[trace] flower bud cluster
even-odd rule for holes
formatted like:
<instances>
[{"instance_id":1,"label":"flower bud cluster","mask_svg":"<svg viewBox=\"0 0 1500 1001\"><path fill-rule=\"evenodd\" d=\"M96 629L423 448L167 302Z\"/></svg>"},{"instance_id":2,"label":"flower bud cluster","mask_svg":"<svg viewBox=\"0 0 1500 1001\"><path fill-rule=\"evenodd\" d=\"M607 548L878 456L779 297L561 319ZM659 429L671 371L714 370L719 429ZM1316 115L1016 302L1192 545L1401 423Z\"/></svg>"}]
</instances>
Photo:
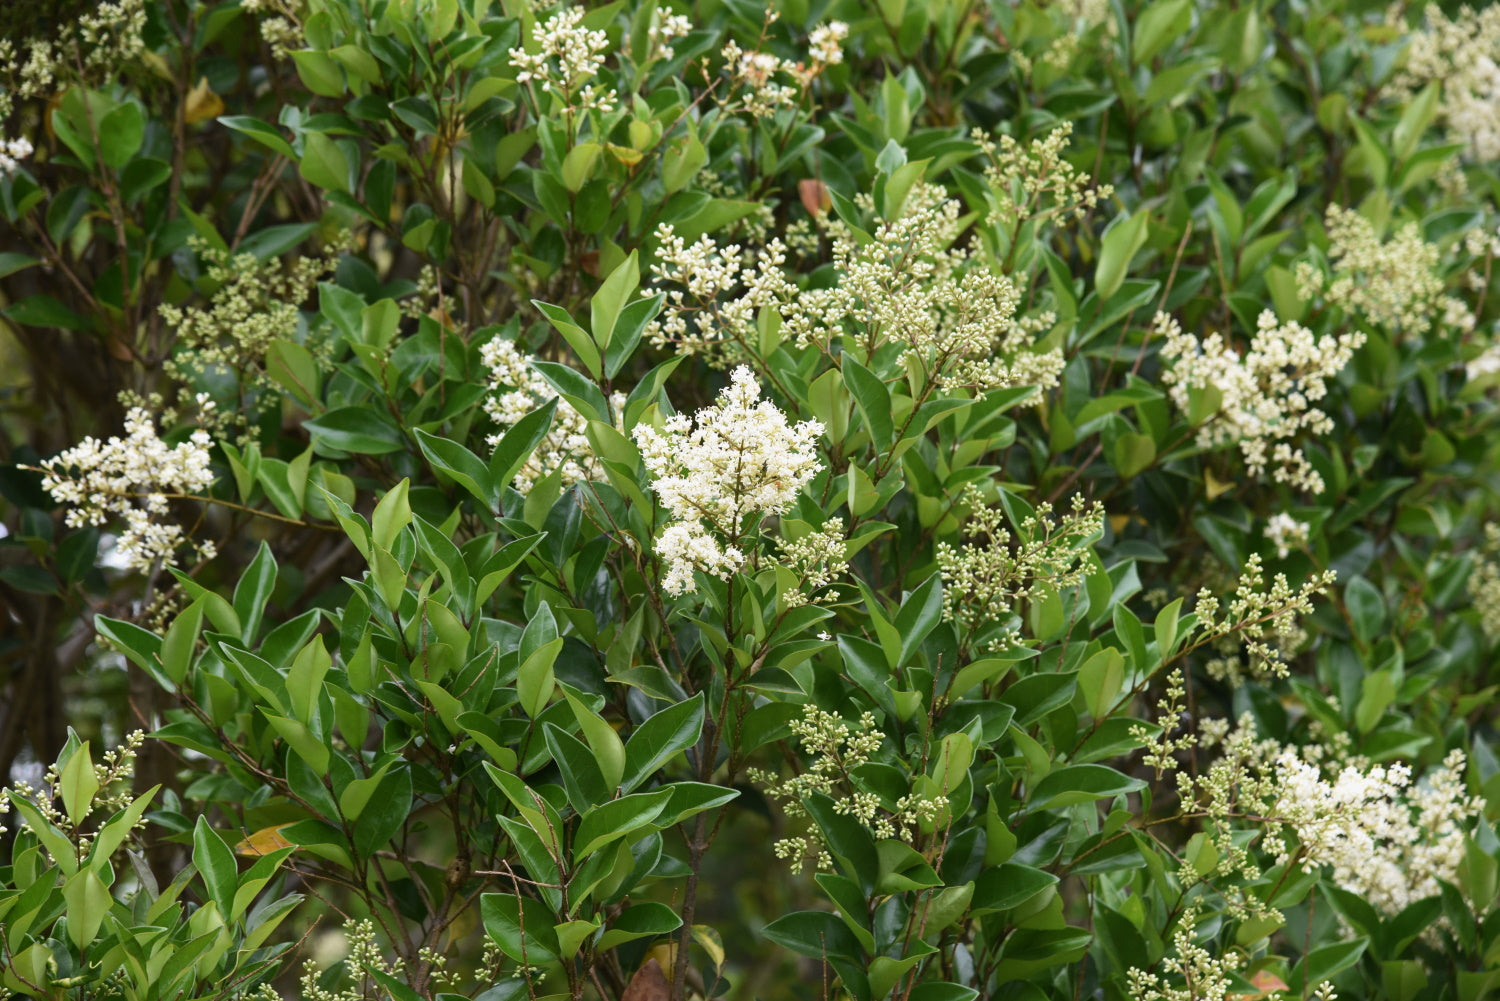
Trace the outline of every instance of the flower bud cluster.
<instances>
[{"instance_id":1,"label":"flower bud cluster","mask_svg":"<svg viewBox=\"0 0 1500 1001\"><path fill-rule=\"evenodd\" d=\"M306 42L299 15L301 4L292 0L242 0L241 7L244 11L260 16L259 27L261 36L270 47L273 56L278 59L285 60L290 58L290 52L305 47Z\"/></svg>"},{"instance_id":2,"label":"flower bud cluster","mask_svg":"<svg viewBox=\"0 0 1500 1001\"><path fill-rule=\"evenodd\" d=\"M1485 542L1480 552L1476 554L1473 569L1467 580L1467 591L1479 618L1480 627L1491 642L1500 639L1500 524L1485 524Z\"/></svg>"},{"instance_id":3,"label":"flower bud cluster","mask_svg":"<svg viewBox=\"0 0 1500 1001\"><path fill-rule=\"evenodd\" d=\"M145 49L142 33L146 23L146 0L102 0L75 20L67 20L57 25L52 37L0 38L0 121L9 116L16 98L52 97L65 81L101 82L137 59Z\"/></svg>"},{"instance_id":4,"label":"flower bud cluster","mask_svg":"<svg viewBox=\"0 0 1500 1001\"><path fill-rule=\"evenodd\" d=\"M828 587L848 569L844 521L842 518L830 518L819 530L811 532L797 540L781 542L782 562L796 577L797 585L782 592L782 602L788 608L799 607L810 602L837 602L841 594L836 590L827 591L820 595L816 592Z\"/></svg>"},{"instance_id":5,"label":"flower bud cluster","mask_svg":"<svg viewBox=\"0 0 1500 1001\"><path fill-rule=\"evenodd\" d=\"M1162 356L1171 364L1162 375L1174 404L1185 413L1192 412L1195 393L1217 393L1218 409L1199 427L1197 441L1204 448L1237 442L1250 475L1263 476L1268 464L1274 463L1273 479L1313 494L1323 493L1325 483L1300 448L1290 442L1303 431L1320 436L1333 431L1333 420L1316 405L1326 396L1328 383L1349 361L1366 338L1357 332L1319 337L1292 320L1281 324L1268 309L1260 314L1257 330L1243 359L1217 332L1202 339L1183 332L1179 324L1164 312L1156 315L1153 335L1163 339Z\"/></svg>"},{"instance_id":6,"label":"flower bud cluster","mask_svg":"<svg viewBox=\"0 0 1500 1001\"><path fill-rule=\"evenodd\" d=\"M1253 553L1246 561L1239 577L1234 595L1226 607L1222 607L1218 598L1207 588L1200 590L1194 608L1200 629L1223 642L1222 655L1209 661L1205 669L1216 680L1238 683L1244 676L1285 678L1289 672L1282 656L1299 647L1306 639L1298 618L1312 613L1312 598L1323 593L1336 581L1336 572L1327 570L1315 575L1294 592L1284 574L1276 574L1267 588L1261 557ZM1243 646L1244 660L1239 655Z\"/></svg>"},{"instance_id":7,"label":"flower bud cluster","mask_svg":"<svg viewBox=\"0 0 1500 1001\"><path fill-rule=\"evenodd\" d=\"M1408 223L1389 241L1382 240L1371 222L1354 210L1331 204L1324 223L1328 234L1331 277L1308 261L1300 262L1295 273L1301 295L1308 300L1321 294L1327 302L1386 329L1414 334L1426 333L1436 323L1463 331L1474 328L1474 316L1459 299L1443 295L1444 283L1439 273L1440 249L1424 240L1417 222Z\"/></svg>"},{"instance_id":8,"label":"flower bud cluster","mask_svg":"<svg viewBox=\"0 0 1500 1001\"><path fill-rule=\"evenodd\" d=\"M918 794L908 793L887 807L876 794L860 787L851 773L872 759L885 739L872 713L864 712L853 728L844 720L811 704L804 706L802 718L789 724L809 759L806 769L783 782L762 769L750 768L748 778L764 787L789 818L808 818L805 801L814 792L831 798L835 813L854 818L878 840L898 838L912 845L920 836L921 823L935 819L941 804ZM832 859L816 825L811 825L808 834L779 840L773 848L777 857L825 871L832 868Z\"/></svg>"},{"instance_id":9,"label":"flower bud cluster","mask_svg":"<svg viewBox=\"0 0 1500 1001\"><path fill-rule=\"evenodd\" d=\"M659 501L674 518L657 540L656 552L668 562L663 588L673 595L695 592L694 570L727 580L747 559L739 543L758 517L783 514L794 502L801 489L822 467L816 445L825 428L815 420L792 425L772 401L760 399L760 386L748 366L735 369L730 384L714 405L701 410L693 420L681 414L668 418L661 431L643 422L633 433Z\"/></svg>"},{"instance_id":10,"label":"flower bud cluster","mask_svg":"<svg viewBox=\"0 0 1500 1001\"><path fill-rule=\"evenodd\" d=\"M316 360L326 368L331 366L327 346L315 338L298 337L302 324L301 305L308 299L319 280L332 272L344 245L338 241L320 254L299 255L285 263L275 259L263 261L248 253L232 254L195 236L189 243L202 259L205 279L215 287L206 305L183 307L167 303L159 307L162 318L175 329L175 352L163 366L169 374L190 386L211 371L240 378L243 391L268 393L279 407L282 390L265 371L266 356L275 340L304 341ZM243 414L225 415L217 429L222 435L236 418L243 422ZM254 433L253 427L246 427L247 436Z\"/></svg>"},{"instance_id":11,"label":"flower bud cluster","mask_svg":"<svg viewBox=\"0 0 1500 1001\"><path fill-rule=\"evenodd\" d=\"M1072 215L1079 220L1114 193L1111 185L1092 185L1089 175L1075 168L1062 157L1071 139L1072 126L1070 122L1056 127L1047 135L1024 146L1011 136L1002 134L994 141L984 130L976 129L971 136L988 162L985 168L985 177L996 197L997 204L991 213L991 220L1013 226L1028 220Z\"/></svg>"},{"instance_id":12,"label":"flower bud cluster","mask_svg":"<svg viewBox=\"0 0 1500 1001\"><path fill-rule=\"evenodd\" d=\"M387 959L380 948L380 941L374 922L367 917L356 921L346 921L343 931L347 952L343 959L344 967L353 975L348 978L349 986L342 989L330 988L318 962L310 958L304 964L301 979L301 997L308 1001L364 1001L369 996L364 989L370 969L387 978L400 977L407 964L398 956Z\"/></svg>"},{"instance_id":13,"label":"flower bud cluster","mask_svg":"<svg viewBox=\"0 0 1500 1001\"><path fill-rule=\"evenodd\" d=\"M605 31L588 29L582 24L586 11L581 7L565 7L544 22L538 21L533 28L530 46L509 49L510 62L518 71L516 78L518 83L536 82L542 91L556 93L567 107L578 110L594 110L607 114L618 105L618 96L613 88L599 86L591 82L603 67L609 45Z\"/></svg>"},{"instance_id":14,"label":"flower bud cluster","mask_svg":"<svg viewBox=\"0 0 1500 1001\"><path fill-rule=\"evenodd\" d=\"M210 452L212 441L206 430L195 430L189 440L170 448L158 435L153 419L144 409L132 408L125 420L126 438L112 437L103 443L92 437L42 463L44 488L59 503L69 506L65 522L70 526L103 525L113 517L124 519L125 529L117 541L117 556L129 567L148 572L159 561L172 564L177 550L187 541L181 525L163 520L169 515L171 498L207 491L214 481ZM195 547L200 558L209 560L216 554L214 545L206 540ZM199 409L212 410L212 402L200 395Z\"/></svg>"},{"instance_id":15,"label":"flower bud cluster","mask_svg":"<svg viewBox=\"0 0 1500 1001\"><path fill-rule=\"evenodd\" d=\"M565 400L559 398L549 431L514 477L512 485L521 494L529 493L537 481L556 470L564 487L600 477L602 472L587 436L588 420ZM480 347L481 360L489 372L489 394L482 403L486 414L503 428L508 428L559 394L530 367L531 356L522 354L513 341L498 337ZM617 416L622 416L625 397L615 392L609 401ZM503 436L503 430L487 437L488 445L497 446Z\"/></svg>"},{"instance_id":16,"label":"flower bud cluster","mask_svg":"<svg viewBox=\"0 0 1500 1001\"><path fill-rule=\"evenodd\" d=\"M1232 975L1241 965L1242 957L1233 950L1216 956L1197 941L1198 908L1196 903L1187 907L1178 919L1172 942L1174 955L1164 958L1161 964L1150 971L1132 967L1127 971L1128 995L1131 1001L1231 1001L1239 995L1231 994Z\"/></svg>"},{"instance_id":17,"label":"flower bud cluster","mask_svg":"<svg viewBox=\"0 0 1500 1001\"><path fill-rule=\"evenodd\" d=\"M1005 517L1001 508L988 506L978 486L966 486L961 501L971 512L963 533L970 541L956 547L946 542L938 542L936 559L944 580L944 616L972 636L986 625L998 626L998 633L988 634L987 645L995 650L1011 645L1017 637L1013 619L1022 600L1041 597L1046 590L1070 587L1083 579L1082 558L1102 531L1104 513L1101 504L1086 504L1081 496L1074 496L1072 510L1057 517L1050 504L1042 503L1016 527L1015 535L1001 524Z\"/></svg>"},{"instance_id":18,"label":"flower bud cluster","mask_svg":"<svg viewBox=\"0 0 1500 1001\"><path fill-rule=\"evenodd\" d=\"M56 763L49 765L41 781L45 792L36 789L23 780L8 787L0 786L0 818L10 812L12 800L23 800L32 806L45 821L63 831L74 834L74 845L80 859L86 856L91 845L91 838L76 833L92 817L108 817L125 808L133 799L132 783L138 751L145 739L144 731L136 730L127 734L123 744L105 752L100 760L92 762L93 777L97 787L89 802L87 814L75 825L55 805L61 797L61 770ZM137 830L146 824L143 816L133 825ZM6 833L6 828L0 825L0 834Z\"/></svg>"}]
</instances>

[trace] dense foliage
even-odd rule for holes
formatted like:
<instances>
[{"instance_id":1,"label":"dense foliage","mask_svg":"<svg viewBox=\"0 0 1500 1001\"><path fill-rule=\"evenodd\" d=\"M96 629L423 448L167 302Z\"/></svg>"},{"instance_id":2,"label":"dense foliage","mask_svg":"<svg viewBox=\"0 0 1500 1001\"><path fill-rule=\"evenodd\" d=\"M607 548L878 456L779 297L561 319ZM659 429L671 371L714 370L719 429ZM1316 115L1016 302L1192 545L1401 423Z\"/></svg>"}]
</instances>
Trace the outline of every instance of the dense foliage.
<instances>
[{"instance_id":1,"label":"dense foliage","mask_svg":"<svg viewBox=\"0 0 1500 1001\"><path fill-rule=\"evenodd\" d=\"M1492 266L1500 249L1500 14L1327 0L1237 3L971 0L709 0L565 6L504 0L25 0L0 7L0 769L0 985L30 998L581 999L1356 999L1476 1001L1500 991L1495 646L1500 639L1499 346Z\"/></svg>"}]
</instances>

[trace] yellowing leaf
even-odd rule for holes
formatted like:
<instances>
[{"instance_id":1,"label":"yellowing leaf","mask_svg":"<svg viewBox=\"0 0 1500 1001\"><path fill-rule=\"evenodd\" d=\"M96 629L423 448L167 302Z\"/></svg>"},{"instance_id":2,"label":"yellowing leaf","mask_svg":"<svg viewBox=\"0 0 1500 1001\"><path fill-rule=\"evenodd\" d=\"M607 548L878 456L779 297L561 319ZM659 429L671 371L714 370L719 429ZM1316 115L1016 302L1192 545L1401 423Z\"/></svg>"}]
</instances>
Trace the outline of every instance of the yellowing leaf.
<instances>
[{"instance_id":1,"label":"yellowing leaf","mask_svg":"<svg viewBox=\"0 0 1500 1001\"><path fill-rule=\"evenodd\" d=\"M184 102L184 119L189 125L215 118L224 113L226 109L223 100L210 87L206 78L201 76L199 82L189 93Z\"/></svg>"},{"instance_id":2,"label":"yellowing leaf","mask_svg":"<svg viewBox=\"0 0 1500 1001\"><path fill-rule=\"evenodd\" d=\"M283 848L294 847L294 844L282 836L280 832L292 824L285 823L261 829L249 835L234 845L235 853L247 856L263 856Z\"/></svg>"},{"instance_id":3,"label":"yellowing leaf","mask_svg":"<svg viewBox=\"0 0 1500 1001\"><path fill-rule=\"evenodd\" d=\"M1213 500L1228 491L1235 485L1231 482L1221 482L1208 470L1204 470L1205 492L1208 499Z\"/></svg>"},{"instance_id":4,"label":"yellowing leaf","mask_svg":"<svg viewBox=\"0 0 1500 1001\"><path fill-rule=\"evenodd\" d=\"M692 939L708 953L715 966L716 971L722 972L726 957L721 937L715 929L708 925L694 924L691 930Z\"/></svg>"}]
</instances>

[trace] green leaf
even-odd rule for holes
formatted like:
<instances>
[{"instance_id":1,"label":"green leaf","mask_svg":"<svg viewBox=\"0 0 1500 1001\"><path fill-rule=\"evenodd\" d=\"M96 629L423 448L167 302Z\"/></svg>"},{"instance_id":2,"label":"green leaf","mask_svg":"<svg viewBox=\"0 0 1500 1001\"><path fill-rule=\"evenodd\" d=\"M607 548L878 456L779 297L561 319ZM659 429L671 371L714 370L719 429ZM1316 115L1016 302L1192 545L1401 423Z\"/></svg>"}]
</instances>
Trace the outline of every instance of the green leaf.
<instances>
[{"instance_id":1,"label":"green leaf","mask_svg":"<svg viewBox=\"0 0 1500 1001\"><path fill-rule=\"evenodd\" d=\"M92 866L72 875L63 886L62 893L66 907L69 938L78 949L85 950L94 940L105 917L109 913L113 900L109 890Z\"/></svg>"},{"instance_id":2,"label":"green leaf","mask_svg":"<svg viewBox=\"0 0 1500 1001\"><path fill-rule=\"evenodd\" d=\"M597 143L588 142L579 144L570 149L562 162L561 177L566 188L576 194L591 177L604 147Z\"/></svg>"},{"instance_id":3,"label":"green leaf","mask_svg":"<svg viewBox=\"0 0 1500 1001\"><path fill-rule=\"evenodd\" d=\"M1297 966L1290 985L1294 995L1299 996L1355 964L1364 953L1369 943L1368 937L1361 937L1345 942L1340 942L1314 949Z\"/></svg>"},{"instance_id":4,"label":"green leaf","mask_svg":"<svg viewBox=\"0 0 1500 1001\"><path fill-rule=\"evenodd\" d=\"M856 938L839 917L826 911L800 911L788 914L766 925L762 932L767 939L798 954L812 958L839 958L857 962L862 959L862 951Z\"/></svg>"},{"instance_id":5,"label":"green leaf","mask_svg":"<svg viewBox=\"0 0 1500 1001\"><path fill-rule=\"evenodd\" d=\"M368 406L349 406L330 411L316 418L304 422L304 428L308 430L320 451L326 454L330 450L346 453L380 455L401 450L407 446L401 430L392 423L390 418Z\"/></svg>"},{"instance_id":6,"label":"green leaf","mask_svg":"<svg viewBox=\"0 0 1500 1001\"><path fill-rule=\"evenodd\" d=\"M531 366L561 396L587 419L610 423L609 407L602 393L596 384L581 373L570 367L555 362L533 361Z\"/></svg>"},{"instance_id":7,"label":"green leaf","mask_svg":"<svg viewBox=\"0 0 1500 1001\"><path fill-rule=\"evenodd\" d=\"M627 759L625 745L614 728L587 706L575 691L567 686L562 686L562 691L595 757L600 772L608 788L612 790L618 787L623 778Z\"/></svg>"},{"instance_id":8,"label":"green leaf","mask_svg":"<svg viewBox=\"0 0 1500 1001\"><path fill-rule=\"evenodd\" d=\"M262 541L255 556L245 570L235 588L233 599L233 606L241 624L240 640L247 645L252 644L258 632L266 606L276 582L278 569L273 555L267 542Z\"/></svg>"},{"instance_id":9,"label":"green leaf","mask_svg":"<svg viewBox=\"0 0 1500 1001\"><path fill-rule=\"evenodd\" d=\"M14 252L0 252L0 278L41 263L39 259L25 254Z\"/></svg>"},{"instance_id":10,"label":"green leaf","mask_svg":"<svg viewBox=\"0 0 1500 1001\"><path fill-rule=\"evenodd\" d=\"M597 947L601 952L629 941L669 934L681 927L682 920L675 910L663 903L651 901L632 905L617 916L601 938Z\"/></svg>"},{"instance_id":11,"label":"green leaf","mask_svg":"<svg viewBox=\"0 0 1500 1001\"><path fill-rule=\"evenodd\" d=\"M609 274L591 301L591 328L594 339L601 348L607 348L611 341L617 322L626 303L638 288L640 278L638 251L632 250L629 256Z\"/></svg>"},{"instance_id":12,"label":"green leaf","mask_svg":"<svg viewBox=\"0 0 1500 1001\"><path fill-rule=\"evenodd\" d=\"M216 120L222 124L251 138L274 152L291 160L297 159L292 147L272 125L251 116L222 116Z\"/></svg>"},{"instance_id":13,"label":"green leaf","mask_svg":"<svg viewBox=\"0 0 1500 1001\"><path fill-rule=\"evenodd\" d=\"M688 186L707 162L708 157L706 149L696 135L690 134L682 139L670 141L663 153L662 164L662 176L665 189L668 193L674 193Z\"/></svg>"},{"instance_id":14,"label":"green leaf","mask_svg":"<svg viewBox=\"0 0 1500 1001\"><path fill-rule=\"evenodd\" d=\"M636 788L652 776L656 771L676 754L696 744L700 737L704 719L704 695L700 692L691 699L658 712L636 727L626 744L626 765L621 786L627 792Z\"/></svg>"},{"instance_id":15,"label":"green leaf","mask_svg":"<svg viewBox=\"0 0 1500 1001\"><path fill-rule=\"evenodd\" d=\"M579 357L590 374L597 380L602 376L602 355L595 341L596 334L592 337L574 322L570 314L560 307L534 299L531 303L538 308Z\"/></svg>"},{"instance_id":16,"label":"green leaf","mask_svg":"<svg viewBox=\"0 0 1500 1001\"><path fill-rule=\"evenodd\" d=\"M876 169L882 174L889 175L907 163L907 151L894 139L888 139L885 145L877 156L875 162Z\"/></svg>"},{"instance_id":17,"label":"green leaf","mask_svg":"<svg viewBox=\"0 0 1500 1001\"><path fill-rule=\"evenodd\" d=\"M1020 905L1059 882L1058 877L1041 869L1013 862L1007 862L985 869L976 881L971 905L974 911L1005 911Z\"/></svg>"},{"instance_id":18,"label":"green leaf","mask_svg":"<svg viewBox=\"0 0 1500 1001\"><path fill-rule=\"evenodd\" d=\"M891 410L891 396L883 381L862 365L850 353L841 357L841 370L845 383L852 393L870 431L872 441L879 453L889 449L893 435L893 420Z\"/></svg>"},{"instance_id":19,"label":"green leaf","mask_svg":"<svg viewBox=\"0 0 1500 1001\"><path fill-rule=\"evenodd\" d=\"M608 799L613 787L607 787L604 776L586 744L549 722L543 726L545 742L562 775L564 788L568 796L568 802L581 812Z\"/></svg>"},{"instance_id":20,"label":"green leaf","mask_svg":"<svg viewBox=\"0 0 1500 1001\"><path fill-rule=\"evenodd\" d=\"M492 511L498 509L498 493L491 482L489 470L482 460L460 443L414 428L414 435L423 454L434 468L451 478Z\"/></svg>"},{"instance_id":21,"label":"green leaf","mask_svg":"<svg viewBox=\"0 0 1500 1001\"><path fill-rule=\"evenodd\" d=\"M91 757L89 742L85 741L76 747L63 768L60 777L61 792L65 811L70 824L77 827L92 809L93 800L100 786Z\"/></svg>"},{"instance_id":22,"label":"green leaf","mask_svg":"<svg viewBox=\"0 0 1500 1001\"><path fill-rule=\"evenodd\" d=\"M933 628L941 621L944 601L941 577L935 572L906 598L896 616L894 624L900 636L900 650L894 668L899 669L907 665Z\"/></svg>"},{"instance_id":23,"label":"green leaf","mask_svg":"<svg viewBox=\"0 0 1500 1001\"><path fill-rule=\"evenodd\" d=\"M573 857L576 863L586 858L600 847L631 834L652 823L662 812L672 795L668 788L651 792L630 794L592 808L583 815L574 838Z\"/></svg>"},{"instance_id":24,"label":"green leaf","mask_svg":"<svg viewBox=\"0 0 1500 1001\"><path fill-rule=\"evenodd\" d=\"M409 498L409 479L403 479L384 493L371 514L371 541L380 549L393 550L399 534L411 523L412 513Z\"/></svg>"},{"instance_id":25,"label":"green leaf","mask_svg":"<svg viewBox=\"0 0 1500 1001\"><path fill-rule=\"evenodd\" d=\"M345 95L346 86L341 68L326 52L309 50L290 52L298 74L305 86L315 94L328 97L341 98Z\"/></svg>"},{"instance_id":26,"label":"green leaf","mask_svg":"<svg viewBox=\"0 0 1500 1001\"><path fill-rule=\"evenodd\" d=\"M365 859L372 858L378 850L385 847L403 828L412 810L413 790L411 768L401 767L385 775L376 792L362 812L354 826L353 846L357 855Z\"/></svg>"},{"instance_id":27,"label":"green leaf","mask_svg":"<svg viewBox=\"0 0 1500 1001\"><path fill-rule=\"evenodd\" d=\"M1121 286L1127 273L1131 260L1146 240L1150 213L1143 208L1128 216L1117 216L1105 231L1101 240L1101 247L1095 273L1096 294L1101 302L1109 299ZM1168 0L1166 2L1187 4L1187 0Z\"/></svg>"},{"instance_id":28,"label":"green leaf","mask_svg":"<svg viewBox=\"0 0 1500 1001\"><path fill-rule=\"evenodd\" d=\"M1078 764L1056 768L1038 782L1032 792L1030 800L1035 809L1045 809L1108 798L1138 791L1145 787L1144 781L1127 776L1107 766L1095 764Z\"/></svg>"},{"instance_id":29,"label":"green leaf","mask_svg":"<svg viewBox=\"0 0 1500 1001\"><path fill-rule=\"evenodd\" d=\"M1186 33L1191 23L1193 11L1191 0L1155 0L1142 13L1135 23L1132 35L1132 60L1137 64L1146 64L1168 44Z\"/></svg>"},{"instance_id":30,"label":"green leaf","mask_svg":"<svg viewBox=\"0 0 1500 1001\"><path fill-rule=\"evenodd\" d=\"M1090 714L1096 719L1103 717L1112 707L1123 686L1125 661L1121 652L1113 647L1105 647L1088 660L1079 670L1078 682Z\"/></svg>"},{"instance_id":31,"label":"green leaf","mask_svg":"<svg viewBox=\"0 0 1500 1001\"><path fill-rule=\"evenodd\" d=\"M300 165L300 175L313 184L323 189L348 194L352 192L350 184L350 166L347 156L335 140L321 133L308 132L305 137L304 153Z\"/></svg>"},{"instance_id":32,"label":"green leaf","mask_svg":"<svg viewBox=\"0 0 1500 1001\"><path fill-rule=\"evenodd\" d=\"M538 409L525 415L505 432L497 445L489 463L490 482L497 491L510 483L548 433L558 402L554 397Z\"/></svg>"},{"instance_id":33,"label":"green leaf","mask_svg":"<svg viewBox=\"0 0 1500 1001\"><path fill-rule=\"evenodd\" d=\"M143 143L145 131L145 120L141 107L133 102L126 102L106 113L98 124L100 153L103 162L114 169L121 169L135 155Z\"/></svg>"},{"instance_id":34,"label":"green leaf","mask_svg":"<svg viewBox=\"0 0 1500 1001\"><path fill-rule=\"evenodd\" d=\"M559 961L560 948L554 928L556 917L544 903L531 897L521 898L511 894L485 893L480 898L481 918L487 934L498 944L507 957L518 963L529 963L535 967Z\"/></svg>"},{"instance_id":35,"label":"green leaf","mask_svg":"<svg viewBox=\"0 0 1500 1001\"><path fill-rule=\"evenodd\" d=\"M194 828L192 860L196 869L203 877L209 898L218 904L221 916L230 916L234 896L238 885L238 871L234 856L228 844L209 825L205 817L199 815Z\"/></svg>"},{"instance_id":36,"label":"green leaf","mask_svg":"<svg viewBox=\"0 0 1500 1001\"><path fill-rule=\"evenodd\" d=\"M1344 600L1356 635L1365 643L1372 643L1385 628L1386 608L1384 597L1376 586L1363 576L1358 576L1351 579L1345 589Z\"/></svg>"}]
</instances>

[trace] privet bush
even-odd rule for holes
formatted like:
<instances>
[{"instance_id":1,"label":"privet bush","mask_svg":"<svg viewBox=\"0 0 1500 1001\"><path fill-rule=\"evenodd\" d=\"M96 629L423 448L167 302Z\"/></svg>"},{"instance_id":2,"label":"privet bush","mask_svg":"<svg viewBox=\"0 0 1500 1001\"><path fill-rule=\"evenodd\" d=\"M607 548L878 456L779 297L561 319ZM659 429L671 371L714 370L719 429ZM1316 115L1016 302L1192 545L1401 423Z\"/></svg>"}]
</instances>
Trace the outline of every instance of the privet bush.
<instances>
[{"instance_id":1,"label":"privet bush","mask_svg":"<svg viewBox=\"0 0 1500 1001\"><path fill-rule=\"evenodd\" d=\"M1500 248L1500 19L1343 0L1049 4L1025 0L713 0L568 6L518 0L22 0L0 10L0 314L5 332L0 764L9 775L0 899L0 984L29 998L580 999L1362 999L1478 1001L1500 990L1494 652L1500 633L1495 257Z\"/></svg>"}]
</instances>

